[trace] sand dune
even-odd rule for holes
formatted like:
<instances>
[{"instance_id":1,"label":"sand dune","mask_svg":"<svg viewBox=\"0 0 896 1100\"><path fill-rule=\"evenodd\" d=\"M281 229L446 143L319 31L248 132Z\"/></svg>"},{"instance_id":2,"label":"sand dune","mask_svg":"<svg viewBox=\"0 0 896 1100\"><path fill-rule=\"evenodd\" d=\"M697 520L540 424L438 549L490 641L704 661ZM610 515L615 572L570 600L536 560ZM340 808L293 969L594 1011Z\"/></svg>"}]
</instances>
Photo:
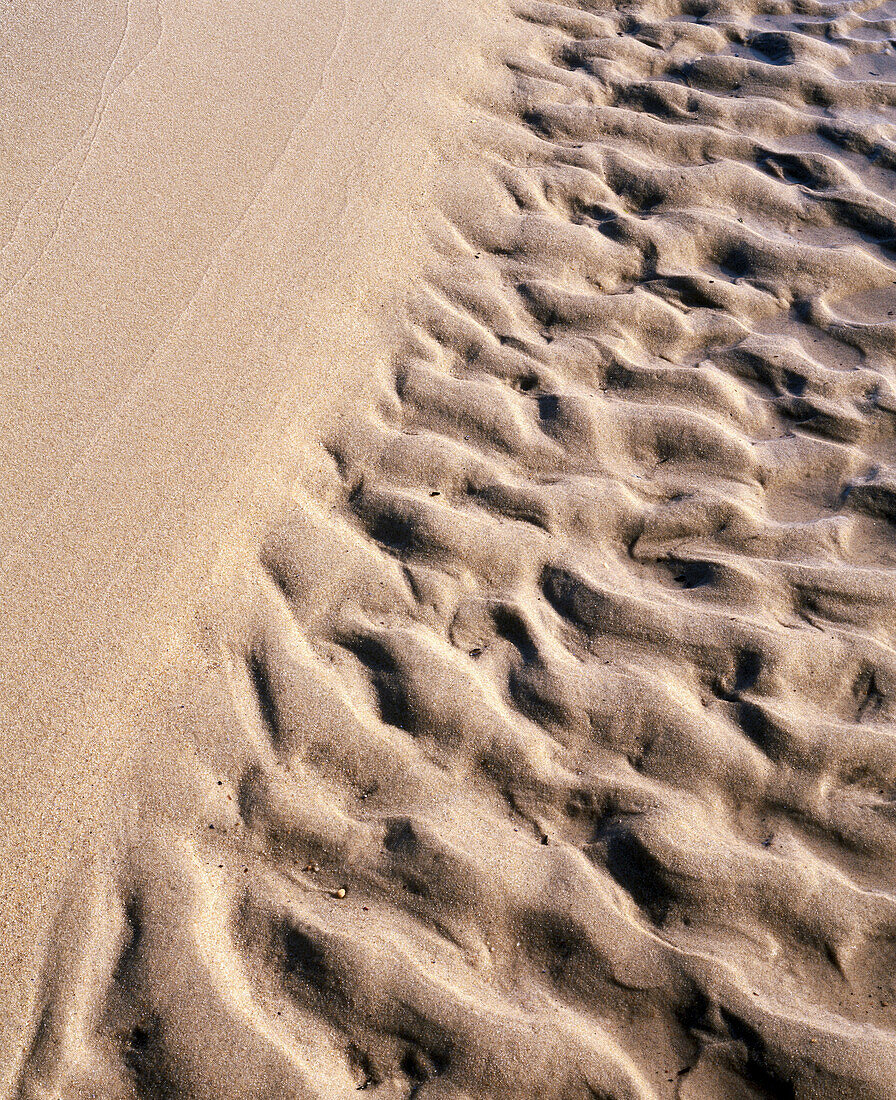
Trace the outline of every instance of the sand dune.
<instances>
[{"instance_id":1,"label":"sand dune","mask_svg":"<svg viewBox=\"0 0 896 1100\"><path fill-rule=\"evenodd\" d=\"M398 309L399 336L366 408L345 408L324 432L325 469L259 537L257 563L218 607L220 753L182 761L196 809L188 815L134 814L118 850L76 879L60 911L15 1092L16 1097L375 1097L731 1100L896 1097L894 746L896 523L896 189L896 5L871 2L638 0L627 5L524 3L492 20L483 78L464 109L466 152L443 176L427 266Z\"/></svg>"}]
</instances>

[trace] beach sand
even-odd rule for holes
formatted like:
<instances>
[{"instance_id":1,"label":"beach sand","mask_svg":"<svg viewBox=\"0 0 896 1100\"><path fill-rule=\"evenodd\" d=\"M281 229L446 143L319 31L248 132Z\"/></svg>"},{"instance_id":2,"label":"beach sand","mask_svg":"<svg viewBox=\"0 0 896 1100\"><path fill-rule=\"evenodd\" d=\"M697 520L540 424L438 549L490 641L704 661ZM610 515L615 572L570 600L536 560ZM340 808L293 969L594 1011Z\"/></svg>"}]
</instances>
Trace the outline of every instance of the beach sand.
<instances>
[{"instance_id":1,"label":"beach sand","mask_svg":"<svg viewBox=\"0 0 896 1100\"><path fill-rule=\"evenodd\" d=\"M635 0L627 4L368 0L304 10L286 4L158 5L136 2L100 11L12 5L7 26L8 166L2 331L6 465L0 543L4 608L0 1012L8 1096L21 1100L346 1098L362 1091L385 1100L842 1100L896 1097L896 649L896 4L865 0Z\"/></svg>"}]
</instances>

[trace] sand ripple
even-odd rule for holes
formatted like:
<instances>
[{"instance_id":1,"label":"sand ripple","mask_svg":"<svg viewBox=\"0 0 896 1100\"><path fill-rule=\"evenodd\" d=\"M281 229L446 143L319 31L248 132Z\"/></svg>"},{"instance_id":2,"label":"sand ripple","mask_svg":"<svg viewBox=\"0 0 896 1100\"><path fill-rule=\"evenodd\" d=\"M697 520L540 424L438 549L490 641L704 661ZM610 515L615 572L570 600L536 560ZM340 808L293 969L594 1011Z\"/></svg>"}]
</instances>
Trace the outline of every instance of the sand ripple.
<instances>
[{"instance_id":1,"label":"sand ripple","mask_svg":"<svg viewBox=\"0 0 896 1100\"><path fill-rule=\"evenodd\" d=\"M438 231L440 255L408 307L405 337L378 405L332 437L333 499L289 516L263 545L252 629L231 675L246 748L238 774L210 780L209 815L188 835L141 835L121 875L80 886L73 902L85 939L52 964L20 1097L250 1097L581 1098L838 1098L895 1096L896 756L892 718L896 688L896 447L896 190L896 4L647 0L622 5L520 3L506 60L507 92L473 107L484 175Z\"/></svg>"}]
</instances>

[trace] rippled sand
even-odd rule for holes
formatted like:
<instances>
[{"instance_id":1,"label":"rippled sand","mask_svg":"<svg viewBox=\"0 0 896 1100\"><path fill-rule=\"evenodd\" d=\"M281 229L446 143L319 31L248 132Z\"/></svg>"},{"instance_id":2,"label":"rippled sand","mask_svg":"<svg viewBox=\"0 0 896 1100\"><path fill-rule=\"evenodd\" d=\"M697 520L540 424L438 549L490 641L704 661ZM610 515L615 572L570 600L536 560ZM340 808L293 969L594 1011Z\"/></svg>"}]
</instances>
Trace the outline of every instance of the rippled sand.
<instances>
[{"instance_id":1,"label":"rippled sand","mask_svg":"<svg viewBox=\"0 0 896 1100\"><path fill-rule=\"evenodd\" d=\"M321 472L258 536L256 564L218 602L208 629L219 685L191 722L208 747L178 765L194 795L189 814L133 814L117 850L74 879L52 934L17 1098L337 1098L608 1100L811 1100L896 1096L896 743L892 718L896 693L896 262L896 3L638 1L621 5L524 3L491 19L477 87L462 112L464 152L438 182L429 261L395 308L393 355L358 402L326 428ZM162 782L148 765L137 782Z\"/></svg>"}]
</instances>

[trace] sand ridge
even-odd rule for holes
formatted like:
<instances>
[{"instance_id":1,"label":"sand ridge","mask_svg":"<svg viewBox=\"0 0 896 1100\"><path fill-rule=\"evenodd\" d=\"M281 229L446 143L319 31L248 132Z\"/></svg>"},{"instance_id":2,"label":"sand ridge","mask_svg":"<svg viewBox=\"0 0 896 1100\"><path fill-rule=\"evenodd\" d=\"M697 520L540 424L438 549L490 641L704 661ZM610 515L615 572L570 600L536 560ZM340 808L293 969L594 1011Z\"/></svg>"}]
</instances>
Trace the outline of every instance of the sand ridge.
<instances>
[{"instance_id":1,"label":"sand ridge","mask_svg":"<svg viewBox=\"0 0 896 1100\"><path fill-rule=\"evenodd\" d=\"M400 342L368 411L349 411L325 438L331 475L272 526L236 604L223 662L233 741L227 770L195 772L201 808L189 822L136 823L117 861L74 884L64 954L50 958L17 1096L297 1096L639 1098L893 1097L894 1031L893 753L896 278L893 229L894 5L871 3L638 1L621 5L525 3L515 7L490 95L470 101L470 170L449 183L427 275L409 295Z\"/></svg>"}]
</instances>

